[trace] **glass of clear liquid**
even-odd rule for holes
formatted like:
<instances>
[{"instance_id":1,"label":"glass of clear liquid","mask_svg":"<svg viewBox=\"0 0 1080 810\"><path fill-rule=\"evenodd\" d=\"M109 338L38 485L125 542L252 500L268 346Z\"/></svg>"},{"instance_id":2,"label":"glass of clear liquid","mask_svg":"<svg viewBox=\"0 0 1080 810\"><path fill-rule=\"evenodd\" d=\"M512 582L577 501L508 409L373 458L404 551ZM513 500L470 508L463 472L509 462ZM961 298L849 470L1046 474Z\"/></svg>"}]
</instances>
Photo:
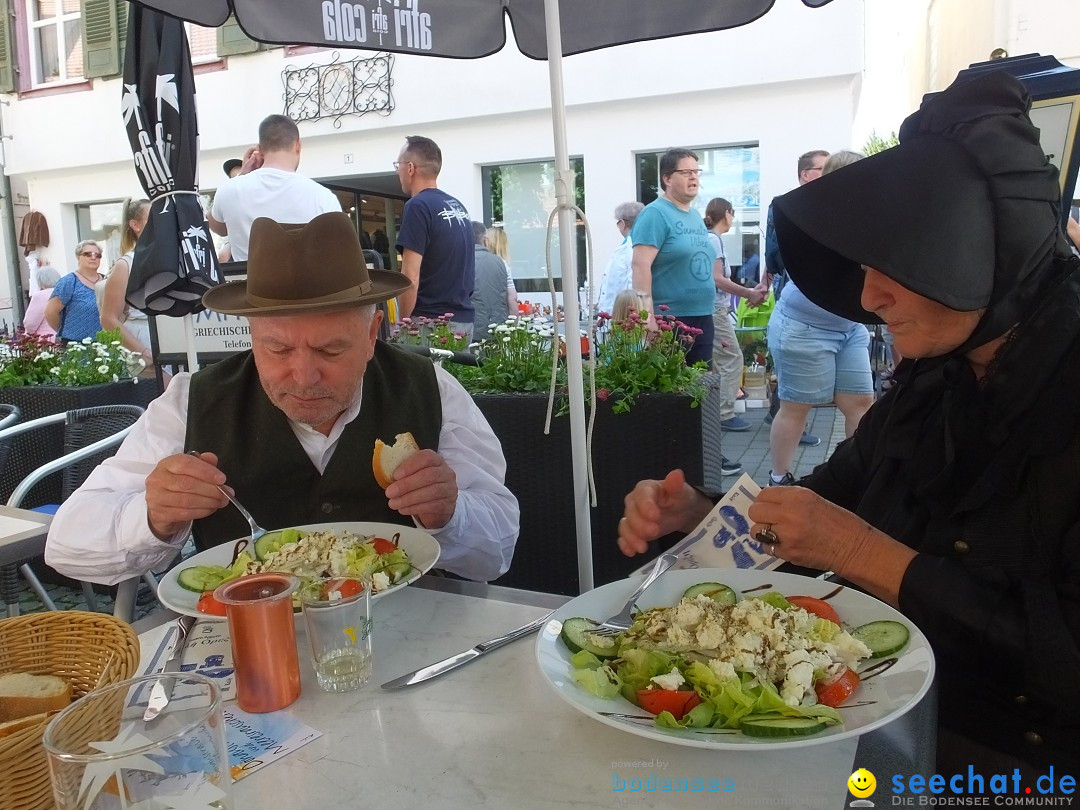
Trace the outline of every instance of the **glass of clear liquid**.
<instances>
[{"instance_id":1,"label":"glass of clear liquid","mask_svg":"<svg viewBox=\"0 0 1080 810\"><path fill-rule=\"evenodd\" d=\"M329 692L347 692L357 689L369 679L372 673L371 612L370 584L356 578L336 577L316 581L305 587L301 598L306 629L312 652L312 661L320 687Z\"/></svg>"}]
</instances>

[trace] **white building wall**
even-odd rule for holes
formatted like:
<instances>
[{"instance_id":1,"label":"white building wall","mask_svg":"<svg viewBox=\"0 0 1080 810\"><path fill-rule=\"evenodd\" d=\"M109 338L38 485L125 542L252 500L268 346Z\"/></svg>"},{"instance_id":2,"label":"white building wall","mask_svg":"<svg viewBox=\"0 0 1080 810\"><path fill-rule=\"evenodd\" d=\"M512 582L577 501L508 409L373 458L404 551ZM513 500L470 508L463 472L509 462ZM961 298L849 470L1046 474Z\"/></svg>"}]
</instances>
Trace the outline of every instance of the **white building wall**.
<instances>
[{"instance_id":1,"label":"white building wall","mask_svg":"<svg viewBox=\"0 0 1080 810\"><path fill-rule=\"evenodd\" d=\"M586 205L593 224L596 262L602 269L618 239L610 214L616 204L637 197L634 154L678 145L701 146L760 143L762 203L795 184L795 157L810 148L850 148L863 64L863 2L839 0L820 10L807 9L799 0L780 0L766 17L739 29L622 46L564 59L569 152L585 159ZM320 180L389 172L406 134L425 134L437 140L445 154L440 185L461 199L476 219L483 213L480 165L553 158L553 139L547 64L523 58L510 43L503 51L481 60L453 60L396 55L393 70L395 110L388 116L343 117L337 129L331 120L300 123L304 146L301 171ZM45 255L58 267L68 268L77 238L74 205L140 194L120 113L121 80L95 81L92 90L18 100L2 110L8 173L26 185L31 206L46 216L53 240ZM196 78L200 126L202 188L211 189L222 180L221 163L254 142L259 120L283 109L282 71L286 64L304 65L332 60L332 52L312 52L284 59L282 48L228 59L227 69L200 73ZM7 275L0 279L0 299L6 297ZM341 51L347 60L360 52Z\"/></svg>"}]
</instances>

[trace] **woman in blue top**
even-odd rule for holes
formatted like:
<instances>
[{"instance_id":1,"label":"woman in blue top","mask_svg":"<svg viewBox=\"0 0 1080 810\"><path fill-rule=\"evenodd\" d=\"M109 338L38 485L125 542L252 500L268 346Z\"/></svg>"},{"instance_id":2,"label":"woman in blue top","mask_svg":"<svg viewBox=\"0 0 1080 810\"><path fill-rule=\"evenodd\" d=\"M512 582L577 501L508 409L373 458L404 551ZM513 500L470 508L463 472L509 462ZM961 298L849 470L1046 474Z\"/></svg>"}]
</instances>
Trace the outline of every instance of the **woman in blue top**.
<instances>
[{"instance_id":1,"label":"woman in blue top","mask_svg":"<svg viewBox=\"0 0 1080 810\"><path fill-rule=\"evenodd\" d=\"M102 279L99 269L103 255L101 246L93 240L82 240L76 247L77 268L75 272L61 278L54 288L45 313L46 320L56 330L58 339L64 341L81 341L88 337L93 338L102 329L94 286Z\"/></svg>"}]
</instances>

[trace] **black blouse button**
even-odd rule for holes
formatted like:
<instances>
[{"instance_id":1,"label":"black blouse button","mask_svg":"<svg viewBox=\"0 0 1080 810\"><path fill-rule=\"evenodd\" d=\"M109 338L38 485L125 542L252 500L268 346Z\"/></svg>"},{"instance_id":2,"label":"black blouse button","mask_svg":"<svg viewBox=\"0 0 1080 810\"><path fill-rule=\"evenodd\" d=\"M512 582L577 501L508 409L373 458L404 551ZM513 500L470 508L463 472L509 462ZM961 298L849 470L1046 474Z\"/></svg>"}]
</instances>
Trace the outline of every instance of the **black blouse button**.
<instances>
[{"instance_id":1,"label":"black blouse button","mask_svg":"<svg viewBox=\"0 0 1080 810\"><path fill-rule=\"evenodd\" d=\"M1028 704L1028 698L1024 695L1019 695L1014 698L1014 704L1021 706Z\"/></svg>"},{"instance_id":2,"label":"black blouse button","mask_svg":"<svg viewBox=\"0 0 1080 810\"><path fill-rule=\"evenodd\" d=\"M1033 746L1041 745L1043 741L1042 737L1038 733L1031 731L1024 732L1024 741Z\"/></svg>"},{"instance_id":3,"label":"black blouse button","mask_svg":"<svg viewBox=\"0 0 1080 810\"><path fill-rule=\"evenodd\" d=\"M971 550L969 545L966 541L960 540L955 541L953 546L954 550L958 555L962 555L966 554Z\"/></svg>"},{"instance_id":4,"label":"black blouse button","mask_svg":"<svg viewBox=\"0 0 1080 810\"><path fill-rule=\"evenodd\" d=\"M332 503L328 502L324 502L321 506L321 511L326 514L330 514L334 508Z\"/></svg>"}]
</instances>

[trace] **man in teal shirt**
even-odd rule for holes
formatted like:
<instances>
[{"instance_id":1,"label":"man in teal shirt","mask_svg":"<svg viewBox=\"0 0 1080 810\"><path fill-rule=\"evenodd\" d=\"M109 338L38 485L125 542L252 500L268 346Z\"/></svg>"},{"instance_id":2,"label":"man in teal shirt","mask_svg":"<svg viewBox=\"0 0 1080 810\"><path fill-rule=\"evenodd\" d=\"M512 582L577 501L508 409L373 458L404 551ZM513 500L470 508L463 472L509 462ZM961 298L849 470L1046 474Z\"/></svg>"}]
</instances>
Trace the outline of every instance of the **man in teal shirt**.
<instances>
[{"instance_id":1,"label":"man in teal shirt","mask_svg":"<svg viewBox=\"0 0 1080 810\"><path fill-rule=\"evenodd\" d=\"M632 271L634 289L645 296L650 310L656 313L661 306L667 306L664 314L674 316L689 328L701 330L687 354L688 365L700 361L711 363L714 333L712 315L715 292L712 271L716 257L702 217L690 207L698 193L700 170L697 157L691 150L670 148L660 159L659 172L663 195L643 209L635 222L631 235L633 246Z\"/></svg>"}]
</instances>

